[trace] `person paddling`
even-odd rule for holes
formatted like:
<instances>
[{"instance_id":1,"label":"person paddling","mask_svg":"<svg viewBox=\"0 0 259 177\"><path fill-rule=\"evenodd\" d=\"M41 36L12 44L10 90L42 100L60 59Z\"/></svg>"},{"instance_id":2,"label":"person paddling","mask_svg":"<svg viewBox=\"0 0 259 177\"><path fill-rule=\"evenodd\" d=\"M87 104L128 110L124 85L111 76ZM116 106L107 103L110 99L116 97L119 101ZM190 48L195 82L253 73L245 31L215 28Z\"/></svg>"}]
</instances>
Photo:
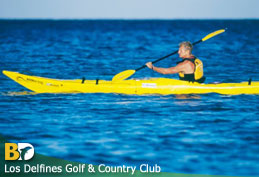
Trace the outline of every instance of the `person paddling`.
<instances>
[{"instance_id":1,"label":"person paddling","mask_svg":"<svg viewBox=\"0 0 259 177\"><path fill-rule=\"evenodd\" d=\"M195 57L192 53L193 46L192 45L189 41L184 41L179 44L179 48L178 53L180 58L182 58L182 61L177 63L178 64L174 67L166 68L155 67L151 62L146 63L146 66L151 69L159 73L164 74L173 74L178 73L179 75L180 80L203 83L205 81L205 77L203 75L203 64L201 60Z\"/></svg>"}]
</instances>

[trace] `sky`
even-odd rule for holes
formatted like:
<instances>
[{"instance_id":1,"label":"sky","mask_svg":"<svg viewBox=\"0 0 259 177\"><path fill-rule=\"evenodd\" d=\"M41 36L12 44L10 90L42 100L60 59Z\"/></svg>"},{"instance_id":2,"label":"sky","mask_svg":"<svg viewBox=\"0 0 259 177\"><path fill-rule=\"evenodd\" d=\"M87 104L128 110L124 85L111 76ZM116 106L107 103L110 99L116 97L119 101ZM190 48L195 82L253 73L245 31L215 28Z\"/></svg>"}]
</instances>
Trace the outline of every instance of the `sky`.
<instances>
[{"instance_id":1,"label":"sky","mask_svg":"<svg viewBox=\"0 0 259 177\"><path fill-rule=\"evenodd\" d=\"M0 18L3 19L68 19L236 19L259 18L259 0L0 0Z\"/></svg>"}]
</instances>

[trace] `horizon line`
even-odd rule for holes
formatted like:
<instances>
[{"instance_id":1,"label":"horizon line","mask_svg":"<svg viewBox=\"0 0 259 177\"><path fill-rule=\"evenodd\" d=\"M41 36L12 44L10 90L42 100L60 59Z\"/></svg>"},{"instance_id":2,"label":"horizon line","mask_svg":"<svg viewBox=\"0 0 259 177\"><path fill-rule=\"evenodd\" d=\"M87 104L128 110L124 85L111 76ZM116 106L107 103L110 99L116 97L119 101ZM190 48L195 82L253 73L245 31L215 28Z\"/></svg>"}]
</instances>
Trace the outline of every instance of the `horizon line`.
<instances>
[{"instance_id":1,"label":"horizon line","mask_svg":"<svg viewBox=\"0 0 259 177\"><path fill-rule=\"evenodd\" d=\"M140 20L138 21L145 20L179 20L259 20L259 18L253 17L255 18L18 18L20 17L16 18L4 17L5 18L0 17L0 20L137 20L135 21Z\"/></svg>"}]
</instances>

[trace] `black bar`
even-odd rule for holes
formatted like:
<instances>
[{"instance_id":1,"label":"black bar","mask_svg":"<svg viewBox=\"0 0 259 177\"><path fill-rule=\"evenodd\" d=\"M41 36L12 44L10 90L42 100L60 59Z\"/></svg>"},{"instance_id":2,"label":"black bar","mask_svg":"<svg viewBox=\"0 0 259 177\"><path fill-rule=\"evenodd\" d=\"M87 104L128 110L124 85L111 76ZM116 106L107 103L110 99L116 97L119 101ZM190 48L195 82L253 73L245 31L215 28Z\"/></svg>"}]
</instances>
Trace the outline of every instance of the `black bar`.
<instances>
[{"instance_id":1,"label":"black bar","mask_svg":"<svg viewBox=\"0 0 259 177\"><path fill-rule=\"evenodd\" d=\"M154 61L151 63L153 64L164 59L173 55L179 52L178 51L177 49L175 52L174 50L174 52L169 54ZM138 71L146 67L146 65L144 65L140 67L135 70L136 71ZM201 40L197 41L191 44L193 45L193 46L201 42L202 42L204 41Z\"/></svg>"}]
</instances>

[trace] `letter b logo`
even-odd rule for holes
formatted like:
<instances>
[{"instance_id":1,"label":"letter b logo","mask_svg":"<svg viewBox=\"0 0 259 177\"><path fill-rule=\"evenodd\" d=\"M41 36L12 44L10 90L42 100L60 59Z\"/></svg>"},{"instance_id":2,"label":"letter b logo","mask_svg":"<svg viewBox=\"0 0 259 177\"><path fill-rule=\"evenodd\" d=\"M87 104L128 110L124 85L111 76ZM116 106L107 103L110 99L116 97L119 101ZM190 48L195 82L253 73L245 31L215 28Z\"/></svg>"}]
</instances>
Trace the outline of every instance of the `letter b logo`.
<instances>
[{"instance_id":1,"label":"letter b logo","mask_svg":"<svg viewBox=\"0 0 259 177\"><path fill-rule=\"evenodd\" d=\"M17 143L19 144L13 143L5 143L5 160L30 160L34 155L34 149L32 145L28 143Z\"/></svg>"},{"instance_id":2,"label":"letter b logo","mask_svg":"<svg viewBox=\"0 0 259 177\"><path fill-rule=\"evenodd\" d=\"M18 149L18 145L14 143L5 143L5 160L17 160L20 156L19 152L17 151Z\"/></svg>"}]
</instances>

